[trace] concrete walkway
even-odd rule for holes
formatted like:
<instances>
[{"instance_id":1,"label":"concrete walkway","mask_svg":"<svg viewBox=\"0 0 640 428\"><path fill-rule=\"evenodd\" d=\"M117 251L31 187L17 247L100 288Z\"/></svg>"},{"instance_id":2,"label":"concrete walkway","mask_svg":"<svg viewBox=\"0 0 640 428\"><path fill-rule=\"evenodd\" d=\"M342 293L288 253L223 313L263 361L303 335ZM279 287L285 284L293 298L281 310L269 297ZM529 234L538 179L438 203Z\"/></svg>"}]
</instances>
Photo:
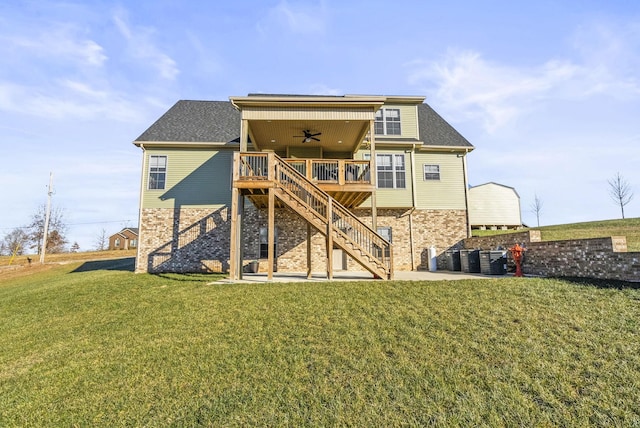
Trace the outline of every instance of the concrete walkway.
<instances>
[{"instance_id":1,"label":"concrete walkway","mask_svg":"<svg viewBox=\"0 0 640 428\"><path fill-rule=\"evenodd\" d=\"M488 275L469 273L446 271L438 271L434 272L424 271L400 271L394 273L394 280L407 281L433 281L487 278L500 278L513 276L512 274L502 275ZM234 281L227 278L215 282L218 283L258 283L281 282L324 282L328 280L325 273L314 273L311 279L307 279L306 273L274 273L272 282L267 279L267 273L243 273L243 279ZM368 272L334 272L333 281L369 281L373 280L373 276Z\"/></svg>"}]
</instances>

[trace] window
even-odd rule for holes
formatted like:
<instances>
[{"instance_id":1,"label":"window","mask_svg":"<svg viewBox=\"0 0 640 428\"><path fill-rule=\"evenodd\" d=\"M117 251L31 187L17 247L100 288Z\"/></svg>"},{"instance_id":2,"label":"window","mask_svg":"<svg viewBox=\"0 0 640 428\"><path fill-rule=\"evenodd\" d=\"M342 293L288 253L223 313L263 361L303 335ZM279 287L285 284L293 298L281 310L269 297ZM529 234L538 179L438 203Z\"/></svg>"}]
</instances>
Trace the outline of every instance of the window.
<instances>
[{"instance_id":1,"label":"window","mask_svg":"<svg viewBox=\"0 0 640 428\"><path fill-rule=\"evenodd\" d=\"M387 242L392 243L392 228L390 227L378 227L377 229L377 233L383 237ZM390 248L386 248L385 251L385 257L388 258L390 257Z\"/></svg>"},{"instance_id":2,"label":"window","mask_svg":"<svg viewBox=\"0 0 640 428\"><path fill-rule=\"evenodd\" d=\"M424 179L425 181L430 180L440 180L440 169L439 165L431 165L425 164L423 165L424 173Z\"/></svg>"},{"instance_id":3,"label":"window","mask_svg":"<svg viewBox=\"0 0 640 428\"><path fill-rule=\"evenodd\" d=\"M376 112L374 127L374 132L378 135L401 135L400 110L398 109L381 109Z\"/></svg>"},{"instance_id":4,"label":"window","mask_svg":"<svg viewBox=\"0 0 640 428\"><path fill-rule=\"evenodd\" d=\"M137 245L137 239L131 239L130 242L130 246L131 248L135 248Z\"/></svg>"},{"instance_id":5,"label":"window","mask_svg":"<svg viewBox=\"0 0 640 428\"><path fill-rule=\"evenodd\" d=\"M268 258L268 231L267 227L261 227L259 233L260 242L259 245L259 258L264 259ZM277 253L277 246L278 232L276 228L274 231L274 257Z\"/></svg>"},{"instance_id":6,"label":"window","mask_svg":"<svg viewBox=\"0 0 640 428\"><path fill-rule=\"evenodd\" d=\"M167 156L161 156L151 155L149 159L149 179L148 188L151 190L161 190L165 188L166 179L167 161Z\"/></svg>"},{"instance_id":7,"label":"window","mask_svg":"<svg viewBox=\"0 0 640 428\"><path fill-rule=\"evenodd\" d=\"M406 188L406 181L405 158L404 154L378 154L376 158L377 170L377 188Z\"/></svg>"},{"instance_id":8,"label":"window","mask_svg":"<svg viewBox=\"0 0 640 428\"><path fill-rule=\"evenodd\" d=\"M114 244L115 247L120 247L120 239L118 238L116 238Z\"/></svg>"},{"instance_id":9,"label":"window","mask_svg":"<svg viewBox=\"0 0 640 428\"><path fill-rule=\"evenodd\" d=\"M390 227L378 227L377 229L377 233L387 240L390 243L392 243L392 228Z\"/></svg>"}]
</instances>

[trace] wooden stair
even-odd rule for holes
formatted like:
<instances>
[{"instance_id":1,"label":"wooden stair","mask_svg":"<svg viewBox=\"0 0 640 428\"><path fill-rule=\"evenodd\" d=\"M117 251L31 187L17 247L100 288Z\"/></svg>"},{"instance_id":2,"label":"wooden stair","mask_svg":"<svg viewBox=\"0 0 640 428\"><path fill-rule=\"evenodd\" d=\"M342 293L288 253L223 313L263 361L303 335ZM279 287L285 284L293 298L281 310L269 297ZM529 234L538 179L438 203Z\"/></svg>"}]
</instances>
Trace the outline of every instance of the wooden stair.
<instances>
[{"instance_id":1,"label":"wooden stair","mask_svg":"<svg viewBox=\"0 0 640 428\"><path fill-rule=\"evenodd\" d=\"M240 181L246 173L248 180L254 181L264 180L260 186L274 192L275 197L294 210L331 242L343 250L363 267L376 277L384 279L392 279L392 245L342 205L275 154L253 153L241 153L240 165L246 165L250 167L241 168L238 177ZM253 173L257 169L261 171L259 175ZM262 168L254 168L259 164Z\"/></svg>"}]
</instances>

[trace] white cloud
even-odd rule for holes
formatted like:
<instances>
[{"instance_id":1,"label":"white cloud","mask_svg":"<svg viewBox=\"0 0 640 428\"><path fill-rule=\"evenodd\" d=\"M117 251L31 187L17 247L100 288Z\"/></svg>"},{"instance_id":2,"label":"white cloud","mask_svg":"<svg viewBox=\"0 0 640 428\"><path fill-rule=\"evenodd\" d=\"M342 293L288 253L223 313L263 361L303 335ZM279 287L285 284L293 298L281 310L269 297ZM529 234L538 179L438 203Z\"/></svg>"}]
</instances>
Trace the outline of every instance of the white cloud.
<instances>
[{"instance_id":1,"label":"white cloud","mask_svg":"<svg viewBox=\"0 0 640 428\"><path fill-rule=\"evenodd\" d=\"M113 20L117 28L128 43L128 51L133 58L145 66L149 65L156 69L161 78L168 80L174 80L180 72L177 63L167 54L163 52L155 44L153 40L154 30L149 28L141 27L135 27L129 24L127 14L124 9L118 9L113 16Z\"/></svg>"},{"instance_id":2,"label":"white cloud","mask_svg":"<svg viewBox=\"0 0 640 428\"><path fill-rule=\"evenodd\" d=\"M449 51L441 61L432 63L413 63L414 70L408 78L412 84L433 86L434 90L428 92L448 109L461 113L469 118L480 120L486 130L490 133L512 121L532 107L533 103L552 94L558 86L579 74L580 68L566 61L550 61L541 66L529 69L515 67L487 61L478 52L464 51Z\"/></svg>"},{"instance_id":3,"label":"white cloud","mask_svg":"<svg viewBox=\"0 0 640 428\"><path fill-rule=\"evenodd\" d=\"M103 65L108 58L103 47L95 41L84 36L79 29L72 25L58 24L51 24L50 27L39 29L27 35L1 35L0 39L5 46L2 50L6 52L18 53L22 56L26 53L42 58L48 58L58 62L65 62L72 61L84 66L99 67Z\"/></svg>"},{"instance_id":4,"label":"white cloud","mask_svg":"<svg viewBox=\"0 0 640 428\"><path fill-rule=\"evenodd\" d=\"M322 33L325 31L327 15L326 9L323 1L317 4L306 2L297 2L291 3L286 0L281 0L277 5L269 10L265 19L258 24L258 32L265 33L271 31L282 31L283 29L295 34L311 34Z\"/></svg>"},{"instance_id":5,"label":"white cloud","mask_svg":"<svg viewBox=\"0 0 640 428\"><path fill-rule=\"evenodd\" d=\"M342 91L341 90L336 88L332 88L326 85L322 84L313 84L310 88L310 95L343 95Z\"/></svg>"},{"instance_id":6,"label":"white cloud","mask_svg":"<svg viewBox=\"0 0 640 428\"><path fill-rule=\"evenodd\" d=\"M563 59L551 59L537 66L517 66L485 59L479 52L460 50L449 50L440 60L432 62L418 61L408 64L410 70L409 83L422 87L446 109L469 119L480 121L487 132L493 133L535 109L558 100L585 100L596 95L629 100L640 95L640 83L637 72L640 61L637 48L640 44L640 32L637 27L631 26L625 31L616 32L600 23L589 27L591 31L583 28L578 31L573 44L579 56Z\"/></svg>"},{"instance_id":7,"label":"white cloud","mask_svg":"<svg viewBox=\"0 0 640 428\"><path fill-rule=\"evenodd\" d=\"M19 113L42 118L71 120L76 119L91 119L114 120L133 123L144 121L146 117L140 102L136 102L123 95L93 88L89 84L70 80L63 80L59 82L53 82L45 86L28 86L10 83L0 83L0 109L8 112Z\"/></svg>"}]
</instances>

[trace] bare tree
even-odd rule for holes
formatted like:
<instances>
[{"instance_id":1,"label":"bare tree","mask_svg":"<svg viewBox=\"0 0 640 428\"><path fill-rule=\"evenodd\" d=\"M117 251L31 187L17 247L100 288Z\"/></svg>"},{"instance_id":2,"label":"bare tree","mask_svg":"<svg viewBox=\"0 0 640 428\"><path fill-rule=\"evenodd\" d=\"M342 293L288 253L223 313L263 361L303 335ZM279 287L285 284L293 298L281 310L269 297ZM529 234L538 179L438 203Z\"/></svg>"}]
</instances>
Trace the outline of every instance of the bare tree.
<instances>
[{"instance_id":1,"label":"bare tree","mask_svg":"<svg viewBox=\"0 0 640 428\"><path fill-rule=\"evenodd\" d=\"M534 201L530 206L530 211L536 215L537 223L537 227L540 227L540 217L542 210L543 206L543 202L536 193L534 196Z\"/></svg>"},{"instance_id":2,"label":"bare tree","mask_svg":"<svg viewBox=\"0 0 640 428\"><path fill-rule=\"evenodd\" d=\"M15 251L18 256L24 254L24 250L29 246L30 240L28 234L21 228L16 228L7 234L6 234L1 245L4 250L7 254L11 254Z\"/></svg>"},{"instance_id":3,"label":"bare tree","mask_svg":"<svg viewBox=\"0 0 640 428\"><path fill-rule=\"evenodd\" d=\"M615 203L620 205L622 218L623 220L625 217L624 210L624 206L628 204L632 199L634 195L632 189L630 185L618 171L612 179L608 180L609 188L609 193L612 199Z\"/></svg>"},{"instance_id":4,"label":"bare tree","mask_svg":"<svg viewBox=\"0 0 640 428\"><path fill-rule=\"evenodd\" d=\"M48 253L60 253L65 252L67 241L65 237L60 234L57 230L52 230L48 235L46 251Z\"/></svg>"},{"instance_id":5,"label":"bare tree","mask_svg":"<svg viewBox=\"0 0 640 428\"><path fill-rule=\"evenodd\" d=\"M51 209L48 232L47 247L47 251L50 251L50 246L53 244L51 248L54 252L59 252L66 242L65 235L67 227L64 218L64 210L58 207ZM37 254L41 254L46 214L46 205L42 204L32 216L31 222L26 228L28 233L32 248L37 250ZM50 239L54 237L53 241Z\"/></svg>"},{"instance_id":6,"label":"bare tree","mask_svg":"<svg viewBox=\"0 0 640 428\"><path fill-rule=\"evenodd\" d=\"M106 230L103 227L100 232L96 237L95 248L98 251L102 251L107 249L108 245L108 238Z\"/></svg>"},{"instance_id":7,"label":"bare tree","mask_svg":"<svg viewBox=\"0 0 640 428\"><path fill-rule=\"evenodd\" d=\"M80 248L80 247L76 240L71 246L70 248L70 252L74 252L72 253L78 252Z\"/></svg>"}]
</instances>

